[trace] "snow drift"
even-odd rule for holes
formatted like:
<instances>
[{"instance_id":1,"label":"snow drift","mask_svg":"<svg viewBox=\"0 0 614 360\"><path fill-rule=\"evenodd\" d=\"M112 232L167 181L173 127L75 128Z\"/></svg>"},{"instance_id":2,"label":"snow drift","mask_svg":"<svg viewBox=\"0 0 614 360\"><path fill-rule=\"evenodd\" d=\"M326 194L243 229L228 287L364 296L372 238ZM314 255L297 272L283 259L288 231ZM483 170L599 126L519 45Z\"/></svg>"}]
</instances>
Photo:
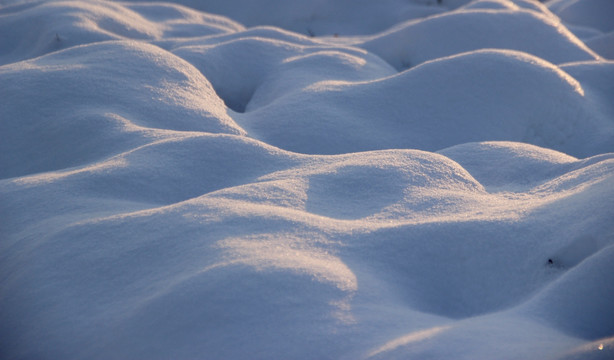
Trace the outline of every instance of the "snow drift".
<instances>
[{"instance_id":1,"label":"snow drift","mask_svg":"<svg viewBox=\"0 0 614 360\"><path fill-rule=\"evenodd\" d=\"M554 0L543 4L529 0L426 0L370 2L236 1L197 2L7 1L0 10L0 56L0 355L7 359L245 359L404 359L408 358L505 359L598 359L614 357L614 206L614 66L608 51L610 4L603 0Z\"/></svg>"}]
</instances>

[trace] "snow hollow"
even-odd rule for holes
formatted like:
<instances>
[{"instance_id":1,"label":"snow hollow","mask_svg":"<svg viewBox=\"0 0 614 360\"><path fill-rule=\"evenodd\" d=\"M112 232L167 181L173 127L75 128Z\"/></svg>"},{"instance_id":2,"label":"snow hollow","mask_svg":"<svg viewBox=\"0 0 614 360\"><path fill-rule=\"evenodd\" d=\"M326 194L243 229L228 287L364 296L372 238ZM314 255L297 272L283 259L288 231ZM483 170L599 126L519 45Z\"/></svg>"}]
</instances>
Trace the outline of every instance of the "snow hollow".
<instances>
[{"instance_id":1,"label":"snow hollow","mask_svg":"<svg viewBox=\"0 0 614 360\"><path fill-rule=\"evenodd\" d=\"M614 359L614 2L609 0L229 0L154 2L0 0L0 359L523 359Z\"/></svg>"}]
</instances>

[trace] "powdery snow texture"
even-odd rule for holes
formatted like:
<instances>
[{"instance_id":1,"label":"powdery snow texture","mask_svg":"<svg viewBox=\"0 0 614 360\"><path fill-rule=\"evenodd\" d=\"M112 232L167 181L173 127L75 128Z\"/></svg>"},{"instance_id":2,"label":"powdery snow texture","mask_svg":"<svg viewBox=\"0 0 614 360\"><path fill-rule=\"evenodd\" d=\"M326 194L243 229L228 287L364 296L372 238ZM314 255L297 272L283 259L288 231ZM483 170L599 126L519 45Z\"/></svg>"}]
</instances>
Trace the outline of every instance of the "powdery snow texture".
<instances>
[{"instance_id":1,"label":"powdery snow texture","mask_svg":"<svg viewBox=\"0 0 614 360\"><path fill-rule=\"evenodd\" d=\"M0 7L0 184L0 358L7 359L606 359L614 358L614 67L612 59L612 6L609 0L475 0L298 1L184 1L177 3L85 1L6 1Z\"/></svg>"}]
</instances>

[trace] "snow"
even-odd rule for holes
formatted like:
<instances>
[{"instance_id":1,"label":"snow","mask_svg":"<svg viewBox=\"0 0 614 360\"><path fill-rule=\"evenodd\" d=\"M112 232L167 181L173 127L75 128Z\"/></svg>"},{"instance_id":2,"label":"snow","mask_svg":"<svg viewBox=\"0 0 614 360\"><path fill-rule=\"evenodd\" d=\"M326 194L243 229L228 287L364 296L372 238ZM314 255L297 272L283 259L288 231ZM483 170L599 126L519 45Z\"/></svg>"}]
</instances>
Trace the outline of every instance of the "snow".
<instances>
[{"instance_id":1,"label":"snow","mask_svg":"<svg viewBox=\"0 0 614 360\"><path fill-rule=\"evenodd\" d=\"M612 6L609 0L468 0L206 1L147 2L13 0L0 2L0 115L0 358L5 359L446 359L612 359L614 355L614 65L612 58Z\"/></svg>"}]
</instances>

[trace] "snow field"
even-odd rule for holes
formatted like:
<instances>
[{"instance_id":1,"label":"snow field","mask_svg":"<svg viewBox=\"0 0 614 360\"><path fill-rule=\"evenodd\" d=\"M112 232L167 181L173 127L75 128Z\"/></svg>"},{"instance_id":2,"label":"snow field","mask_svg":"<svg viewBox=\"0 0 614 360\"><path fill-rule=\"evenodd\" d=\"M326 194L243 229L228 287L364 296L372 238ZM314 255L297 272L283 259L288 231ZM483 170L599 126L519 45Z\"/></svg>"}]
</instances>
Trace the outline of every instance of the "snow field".
<instances>
[{"instance_id":1,"label":"snow field","mask_svg":"<svg viewBox=\"0 0 614 360\"><path fill-rule=\"evenodd\" d=\"M614 222L614 68L608 52L610 2L593 0L554 0L543 4L527 0L426 0L370 2L192 1L177 3L71 1L5 2L0 9L0 45L0 357L10 359L108 359L112 358L189 359L391 359L424 358L485 359L601 359L614 355Z\"/></svg>"}]
</instances>

